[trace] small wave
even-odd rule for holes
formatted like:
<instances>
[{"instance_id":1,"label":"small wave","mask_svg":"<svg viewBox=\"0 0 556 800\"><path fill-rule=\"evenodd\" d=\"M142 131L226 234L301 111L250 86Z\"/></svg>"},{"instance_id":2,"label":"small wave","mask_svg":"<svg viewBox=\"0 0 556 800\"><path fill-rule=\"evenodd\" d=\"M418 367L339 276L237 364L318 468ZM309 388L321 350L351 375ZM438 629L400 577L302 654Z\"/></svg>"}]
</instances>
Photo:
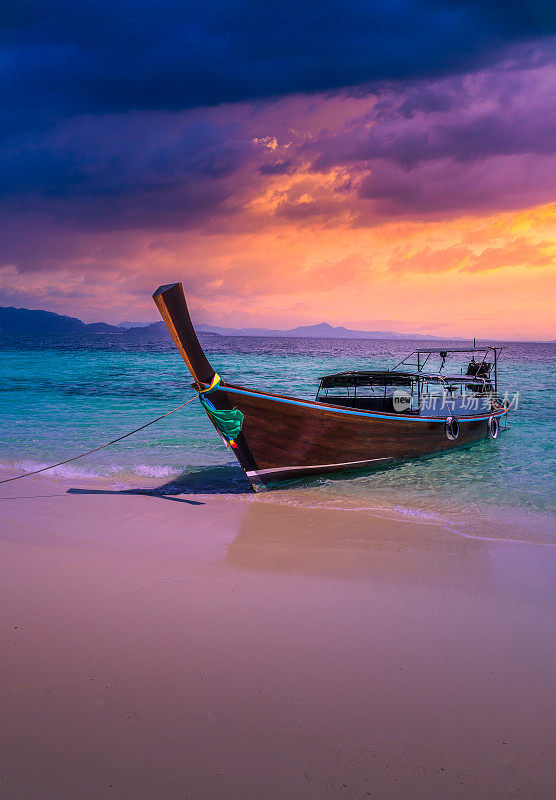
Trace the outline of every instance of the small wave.
<instances>
[{"instance_id":1,"label":"small wave","mask_svg":"<svg viewBox=\"0 0 556 800\"><path fill-rule=\"evenodd\" d=\"M180 468L163 465L135 464L125 470L141 477L156 478L169 478L174 476L181 471Z\"/></svg>"},{"instance_id":2,"label":"small wave","mask_svg":"<svg viewBox=\"0 0 556 800\"><path fill-rule=\"evenodd\" d=\"M60 465L62 466L53 467L43 473L45 477L51 476L69 478L92 478L103 477L103 473L90 468L77 467L73 465ZM44 462L27 460L12 462L4 462L0 463L0 471L4 476L9 477L16 475L30 473L48 468L48 463Z\"/></svg>"},{"instance_id":3,"label":"small wave","mask_svg":"<svg viewBox=\"0 0 556 800\"><path fill-rule=\"evenodd\" d=\"M287 499L277 498L281 505L287 505L306 509L358 513L369 513L375 518L393 521L407 521L412 520L424 525L439 527L450 535L487 543L498 543L523 544L555 548L556 543L552 541L542 541L538 538L525 538L518 536L496 536L494 532L490 535L474 532L470 523L478 524L475 518L467 523L460 519L443 516L436 512L421 508L394 504L374 505L360 504L356 503L351 505L346 503L346 498L315 500L309 501L288 497ZM538 533L539 523L535 518L536 526L531 518L530 522L532 530ZM275 502L274 496L264 496L263 502ZM505 527L508 521L504 518L496 521ZM485 517L485 522L492 523L494 519ZM541 525L542 533L546 532L545 525Z\"/></svg>"},{"instance_id":4,"label":"small wave","mask_svg":"<svg viewBox=\"0 0 556 800\"><path fill-rule=\"evenodd\" d=\"M16 461L0 461L0 472L5 478L21 474L32 473L38 470L46 470L35 477L57 477L75 479L89 479L112 478L118 476L123 476L159 479L166 479L180 473L180 468L168 465L154 464L113 464L96 467L85 467L72 464L67 464L49 468L49 463L25 459Z\"/></svg>"}]
</instances>

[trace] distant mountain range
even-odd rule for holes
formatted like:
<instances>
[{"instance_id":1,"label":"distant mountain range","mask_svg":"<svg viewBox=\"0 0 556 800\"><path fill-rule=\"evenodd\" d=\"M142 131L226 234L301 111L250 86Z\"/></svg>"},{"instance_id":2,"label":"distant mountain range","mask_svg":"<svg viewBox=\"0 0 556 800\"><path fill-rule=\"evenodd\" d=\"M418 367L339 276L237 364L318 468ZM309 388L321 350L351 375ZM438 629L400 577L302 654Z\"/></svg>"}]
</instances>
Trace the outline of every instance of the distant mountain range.
<instances>
[{"instance_id":1,"label":"distant mountain range","mask_svg":"<svg viewBox=\"0 0 556 800\"><path fill-rule=\"evenodd\" d=\"M302 326L287 330L256 328L242 328L238 329L200 324L196 326L196 330L200 332L215 333L227 336L259 336L305 338L352 338L423 339L434 339L438 340L444 338L431 335L425 335L407 334L390 331L360 331L348 329L342 326L333 326L325 322L319 324Z\"/></svg>"},{"instance_id":2,"label":"distant mountain range","mask_svg":"<svg viewBox=\"0 0 556 800\"><path fill-rule=\"evenodd\" d=\"M115 325L100 322L87 324L77 318L61 315L46 311L9 307L0 307L0 335L11 338L30 337L53 334L125 334L140 335L146 333L156 333L167 334L166 326L162 321L154 323L133 323L125 321ZM314 325L300 326L286 330L258 328L232 328L198 324L195 329L200 333L215 334L223 336L243 336L309 338L359 338L416 339L441 340L446 337L398 333L391 331L358 331L323 323Z\"/></svg>"}]
</instances>

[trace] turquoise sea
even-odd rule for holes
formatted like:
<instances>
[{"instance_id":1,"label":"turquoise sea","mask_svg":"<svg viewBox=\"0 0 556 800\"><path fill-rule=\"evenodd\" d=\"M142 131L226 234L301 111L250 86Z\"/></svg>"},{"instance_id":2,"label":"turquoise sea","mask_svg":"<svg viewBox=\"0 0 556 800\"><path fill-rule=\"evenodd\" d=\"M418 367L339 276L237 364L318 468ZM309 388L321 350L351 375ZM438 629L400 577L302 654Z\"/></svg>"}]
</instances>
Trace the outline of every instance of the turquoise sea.
<instances>
[{"instance_id":1,"label":"turquoise sea","mask_svg":"<svg viewBox=\"0 0 556 800\"><path fill-rule=\"evenodd\" d=\"M521 535L532 529L544 541L552 538L552 500L556 483L554 464L556 374L555 370L556 345L541 343L496 343L505 346L499 365L499 391L519 392L518 408L509 414L509 428L495 440L487 440L448 454L409 461L378 471L346 477L321 477L280 488L282 502L335 504L392 509L405 513L467 521L467 530L478 530L477 520L488 521L498 533L508 526ZM4 475L33 470L93 447L161 415L192 395L189 374L169 336L124 333L0 343L0 469ZM196 401L184 409L114 446L45 475L60 475L79 484L102 477L119 486L176 487L175 491L225 494L250 492L248 485L231 452L225 449ZM214 368L227 380L313 399L320 375L346 369L392 367L416 346L428 346L421 341L223 337L207 334L201 340Z\"/></svg>"}]
</instances>

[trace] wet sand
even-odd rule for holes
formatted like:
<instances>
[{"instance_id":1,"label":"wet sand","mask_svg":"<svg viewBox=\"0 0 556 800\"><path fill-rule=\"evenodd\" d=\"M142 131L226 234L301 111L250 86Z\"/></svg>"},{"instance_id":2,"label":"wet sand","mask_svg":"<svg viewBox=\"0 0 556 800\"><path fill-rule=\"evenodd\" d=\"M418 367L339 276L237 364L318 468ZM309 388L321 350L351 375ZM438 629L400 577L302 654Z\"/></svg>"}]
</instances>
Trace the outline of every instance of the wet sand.
<instances>
[{"instance_id":1,"label":"wet sand","mask_svg":"<svg viewBox=\"0 0 556 800\"><path fill-rule=\"evenodd\" d=\"M295 491L262 495L165 494L120 493L105 485L43 477L0 486L0 629L1 673L0 794L12 800L109 800L258 800L364 798L379 800L544 800L554 797L554 698L556 682L555 592L556 548L530 543L464 538L443 525L370 510L348 511L295 502Z\"/></svg>"}]
</instances>

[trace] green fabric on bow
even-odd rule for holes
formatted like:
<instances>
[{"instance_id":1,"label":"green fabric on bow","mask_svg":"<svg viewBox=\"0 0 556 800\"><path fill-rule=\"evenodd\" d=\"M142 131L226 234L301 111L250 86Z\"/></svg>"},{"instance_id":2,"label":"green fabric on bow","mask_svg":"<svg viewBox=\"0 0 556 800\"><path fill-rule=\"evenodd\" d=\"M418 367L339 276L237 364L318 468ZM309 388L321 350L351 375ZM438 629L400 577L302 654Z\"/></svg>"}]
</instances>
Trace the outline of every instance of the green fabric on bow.
<instances>
[{"instance_id":1,"label":"green fabric on bow","mask_svg":"<svg viewBox=\"0 0 556 800\"><path fill-rule=\"evenodd\" d=\"M199 398L208 415L217 429L232 448L238 447L235 440L241 431L243 423L244 417L243 413L237 409L225 410L219 410L215 408L211 401L207 399L207 395L218 389L221 379L216 372L209 388L199 391Z\"/></svg>"}]
</instances>

